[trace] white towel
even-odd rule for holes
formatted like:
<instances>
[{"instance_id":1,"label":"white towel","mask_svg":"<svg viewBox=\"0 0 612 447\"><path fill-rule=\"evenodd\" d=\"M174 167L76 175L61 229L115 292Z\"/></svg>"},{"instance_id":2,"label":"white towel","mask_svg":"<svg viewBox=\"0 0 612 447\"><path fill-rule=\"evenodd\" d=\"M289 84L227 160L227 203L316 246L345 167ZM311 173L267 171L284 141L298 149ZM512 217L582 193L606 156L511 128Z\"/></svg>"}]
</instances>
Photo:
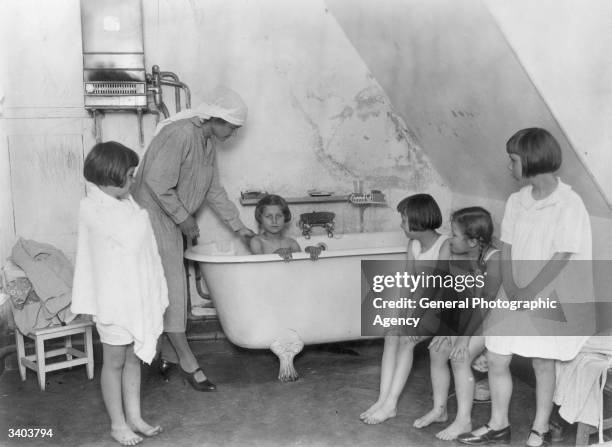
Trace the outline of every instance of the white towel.
<instances>
[{"instance_id":1,"label":"white towel","mask_svg":"<svg viewBox=\"0 0 612 447\"><path fill-rule=\"evenodd\" d=\"M74 313L93 314L100 323L119 325L134 336L134 353L144 361L150 363L155 355L158 336L163 332L163 315L168 303L167 286L156 242L147 212L136 204L130 196L124 200L118 200L106 194L94 185L88 185L88 196L82 200L79 215L79 230L74 280L72 309Z\"/></svg>"}]
</instances>

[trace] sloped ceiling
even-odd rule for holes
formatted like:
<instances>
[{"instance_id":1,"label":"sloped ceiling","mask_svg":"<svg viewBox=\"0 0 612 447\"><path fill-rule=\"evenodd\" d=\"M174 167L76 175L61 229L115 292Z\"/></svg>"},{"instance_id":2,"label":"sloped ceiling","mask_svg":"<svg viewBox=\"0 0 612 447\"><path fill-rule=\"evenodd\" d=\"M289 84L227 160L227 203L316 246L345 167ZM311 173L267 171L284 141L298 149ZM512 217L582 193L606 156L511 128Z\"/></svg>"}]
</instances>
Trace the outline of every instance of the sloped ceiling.
<instances>
[{"instance_id":1,"label":"sloped ceiling","mask_svg":"<svg viewBox=\"0 0 612 447\"><path fill-rule=\"evenodd\" d=\"M326 0L329 9L390 99L398 114L402 116L418 142L443 178L456 193L503 200L518 187L509 174L505 142L517 130L527 127L545 127L561 142L564 159L560 174L583 198L591 214L610 217L610 209L591 176L577 156L561 128L523 68L519 59L507 42L485 4L477 0Z\"/></svg>"}]
</instances>

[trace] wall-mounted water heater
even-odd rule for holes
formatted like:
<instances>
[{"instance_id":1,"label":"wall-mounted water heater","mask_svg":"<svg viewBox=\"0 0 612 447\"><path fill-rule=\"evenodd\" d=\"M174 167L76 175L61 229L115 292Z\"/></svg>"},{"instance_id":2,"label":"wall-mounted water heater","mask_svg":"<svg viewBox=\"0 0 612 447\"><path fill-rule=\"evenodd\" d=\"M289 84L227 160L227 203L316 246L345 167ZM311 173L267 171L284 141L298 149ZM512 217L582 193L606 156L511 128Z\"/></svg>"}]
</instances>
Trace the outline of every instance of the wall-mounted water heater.
<instances>
[{"instance_id":1,"label":"wall-mounted water heater","mask_svg":"<svg viewBox=\"0 0 612 447\"><path fill-rule=\"evenodd\" d=\"M175 104L177 112L181 109L180 91L184 90L186 107L190 108L190 90L174 73L161 71L157 65L153 65L151 74L146 74L143 37L143 17L141 0L80 0L82 35L84 107L92 112L95 125L96 141L101 141L101 126L99 122L100 111L136 111L138 118L140 143L143 144L142 117L144 112L155 113L159 119L160 112L165 117L170 116L162 97L162 85L175 87Z\"/></svg>"},{"instance_id":2,"label":"wall-mounted water heater","mask_svg":"<svg viewBox=\"0 0 612 447\"><path fill-rule=\"evenodd\" d=\"M142 27L141 0L81 0L81 9L84 93L85 105L86 109L131 109L146 108L146 76Z\"/></svg>"},{"instance_id":3,"label":"wall-mounted water heater","mask_svg":"<svg viewBox=\"0 0 612 447\"><path fill-rule=\"evenodd\" d=\"M102 110L135 110L139 118L139 124L142 129L142 113L147 107L147 92L143 37L141 0L80 0L81 16L83 59L84 105L94 115L96 140L101 141L101 131L98 112Z\"/></svg>"}]
</instances>

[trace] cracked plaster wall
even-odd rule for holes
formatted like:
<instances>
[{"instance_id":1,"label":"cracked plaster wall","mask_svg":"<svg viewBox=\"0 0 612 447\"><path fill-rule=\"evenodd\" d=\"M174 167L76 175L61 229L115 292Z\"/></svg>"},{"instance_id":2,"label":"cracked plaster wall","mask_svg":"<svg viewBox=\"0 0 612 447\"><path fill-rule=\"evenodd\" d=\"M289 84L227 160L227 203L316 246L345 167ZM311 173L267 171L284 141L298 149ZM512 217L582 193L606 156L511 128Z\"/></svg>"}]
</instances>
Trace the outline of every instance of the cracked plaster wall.
<instances>
[{"instance_id":1,"label":"cracked plaster wall","mask_svg":"<svg viewBox=\"0 0 612 447\"><path fill-rule=\"evenodd\" d=\"M260 0L256 2L244 0L177 0L169 1L143 0L144 41L147 72L155 63L163 70L175 72L191 89L193 105L197 105L204 91L220 83L238 90L249 106L249 120L231 141L219 146L220 175L229 195L237 204L240 190L259 189L287 196L303 196L312 187L340 194L351 192L353 179L363 179L366 189L381 189L386 195L390 206L365 209L365 231L398 229L399 219L394 208L398 200L411 193L427 191L435 195L444 210L449 208L451 193L416 143L413 135L321 0ZM3 41L15 43L3 48L2 80L6 95L4 116L0 118L15 152L28 150L28 138L80 135L81 153L86 154L94 142L92 121L83 109L79 0L8 0L1 24ZM102 120L103 138L118 140L142 153L138 144L137 121L133 113L107 113ZM317 209L336 212L338 232L359 231L359 210L348 203L292 205L294 216ZM56 242L72 256L77 229L53 224L36 229L16 228L17 234ZM208 209L199 216L203 242L234 237ZM20 201L11 209L11 197L3 197L3 209L8 217L15 214L37 216L31 205ZM2 258L6 255L15 237L9 218L2 225ZM46 205L73 212L78 206L78 198L58 197ZM144 116L145 148L154 130L153 116ZM253 207L239 207L243 221L254 228ZM173 90L164 90L169 110L174 111ZM36 69L12 70L25 64ZM18 172L18 176L37 175L31 172ZM66 151L78 153L73 143ZM299 233L292 225L291 234Z\"/></svg>"},{"instance_id":2,"label":"cracked plaster wall","mask_svg":"<svg viewBox=\"0 0 612 447\"><path fill-rule=\"evenodd\" d=\"M606 94L605 79L594 86L581 73L588 70L579 67L605 67L605 63L595 51L576 53L575 48L586 47L590 40L597 49L601 42L591 33L573 46L566 46L563 32L565 23L574 32L595 25L604 43L612 33L603 30L609 7L598 7L604 18L594 19L599 15L571 0L563 0L564 9L551 8L551 2L529 2L529 12L523 16L524 8L506 2L474 0L382 0L375 2L364 0L326 0L330 10L391 101L397 112L410 127L417 142L454 193L504 200L518 187L506 173L505 141L518 129L537 126L549 129L561 144L564 160L560 175L580 193L592 215L609 218L611 213L599 186L609 182L605 177L595 183L576 151L591 150L593 162L609 159L609 151L602 148L607 129L600 120L593 120L568 118L574 104L581 107L600 105L599 93ZM560 127L557 115L548 106L552 104L564 103L565 118L572 126ZM598 136L600 145L571 145L580 135ZM566 58L568 48L572 56L564 64L577 67L560 75L555 60ZM573 4L582 22L572 27L573 17L567 4ZM539 84L554 87L539 90L530 76L537 72ZM551 19L551 13L556 22L551 31L542 24ZM528 66L523 65L523 52L527 55ZM566 98L580 97L570 105ZM607 117L607 108L599 108ZM515 38L510 43L507 35Z\"/></svg>"}]
</instances>

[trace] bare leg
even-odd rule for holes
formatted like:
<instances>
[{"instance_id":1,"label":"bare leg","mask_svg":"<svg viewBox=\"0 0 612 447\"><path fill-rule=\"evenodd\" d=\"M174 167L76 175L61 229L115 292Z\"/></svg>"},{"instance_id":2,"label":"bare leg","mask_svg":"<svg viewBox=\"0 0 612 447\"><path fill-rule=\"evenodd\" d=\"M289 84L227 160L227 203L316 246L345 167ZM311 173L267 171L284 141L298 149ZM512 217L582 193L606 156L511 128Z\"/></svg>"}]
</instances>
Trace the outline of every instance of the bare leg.
<instances>
[{"instance_id":1,"label":"bare leg","mask_svg":"<svg viewBox=\"0 0 612 447\"><path fill-rule=\"evenodd\" d=\"M393 371L389 389L382 403L378 408L363 419L366 424L378 424L389 418L396 416L397 410L397 404L411 370L413 362L413 351L416 343L422 340L416 340L412 337L404 336L399 336L399 344L396 357L396 363Z\"/></svg>"},{"instance_id":2,"label":"bare leg","mask_svg":"<svg viewBox=\"0 0 612 447\"><path fill-rule=\"evenodd\" d=\"M446 422L448 418L447 411L447 406L448 394L450 386L450 371L448 361L451 347L445 344L443 346L439 346L437 350L430 348L430 372L433 396L433 408L427 413L414 421L413 426L416 428L423 428L433 423L442 422Z\"/></svg>"},{"instance_id":3,"label":"bare leg","mask_svg":"<svg viewBox=\"0 0 612 447\"><path fill-rule=\"evenodd\" d=\"M491 429L496 430L503 429L509 425L508 413L510 400L513 386L509 366L513 355L503 355L494 353L487 351L487 360L489 368L488 375L491 393L491 417L488 424ZM479 436L486 432L487 428L483 426L473 431L473 434Z\"/></svg>"},{"instance_id":4,"label":"bare leg","mask_svg":"<svg viewBox=\"0 0 612 447\"><path fill-rule=\"evenodd\" d=\"M455 384L455 390L457 402L457 413L453 423L435 435L436 437L443 440L452 440L456 439L458 435L472 431L471 415L475 383L471 365L474 359L481 353L484 348L484 336L476 336L470 338L468 346L468 358L461 361L451 361Z\"/></svg>"},{"instance_id":5,"label":"bare leg","mask_svg":"<svg viewBox=\"0 0 612 447\"><path fill-rule=\"evenodd\" d=\"M199 368L199 364L192 351L188 343L186 335L184 332L166 332L168 338L178 357L178 361L182 369L187 372L192 372ZM200 371L194 377L197 382L202 382L207 379L206 375Z\"/></svg>"},{"instance_id":6,"label":"bare leg","mask_svg":"<svg viewBox=\"0 0 612 447\"><path fill-rule=\"evenodd\" d=\"M538 358L533 358L532 363L536 378L536 413L532 428L542 434L549 430L549 422L553 407L553 398L555 383L555 369L554 360ZM526 445L529 446L537 446L541 445L542 441L538 436L530 433Z\"/></svg>"},{"instance_id":7,"label":"bare leg","mask_svg":"<svg viewBox=\"0 0 612 447\"><path fill-rule=\"evenodd\" d=\"M127 423L132 430L143 434L146 436L153 436L159 434L162 430L161 426L152 427L143 420L141 414L140 395L141 373L140 361L134 353L132 344L126 350L124 367L122 376L123 398Z\"/></svg>"},{"instance_id":8,"label":"bare leg","mask_svg":"<svg viewBox=\"0 0 612 447\"><path fill-rule=\"evenodd\" d=\"M399 336L385 336L383 352L381 364L381 371L379 395L378 400L364 412L360 414L360 419L365 419L378 410L383 404L389 392L396 364L399 347Z\"/></svg>"},{"instance_id":9,"label":"bare leg","mask_svg":"<svg viewBox=\"0 0 612 447\"><path fill-rule=\"evenodd\" d=\"M101 387L104 402L111 420L111 436L118 442L123 445L135 445L141 442L143 439L131 430L126 421L123 409L122 400L122 376L124 368L126 351L126 346L116 346L103 343L103 365L101 375Z\"/></svg>"}]
</instances>

